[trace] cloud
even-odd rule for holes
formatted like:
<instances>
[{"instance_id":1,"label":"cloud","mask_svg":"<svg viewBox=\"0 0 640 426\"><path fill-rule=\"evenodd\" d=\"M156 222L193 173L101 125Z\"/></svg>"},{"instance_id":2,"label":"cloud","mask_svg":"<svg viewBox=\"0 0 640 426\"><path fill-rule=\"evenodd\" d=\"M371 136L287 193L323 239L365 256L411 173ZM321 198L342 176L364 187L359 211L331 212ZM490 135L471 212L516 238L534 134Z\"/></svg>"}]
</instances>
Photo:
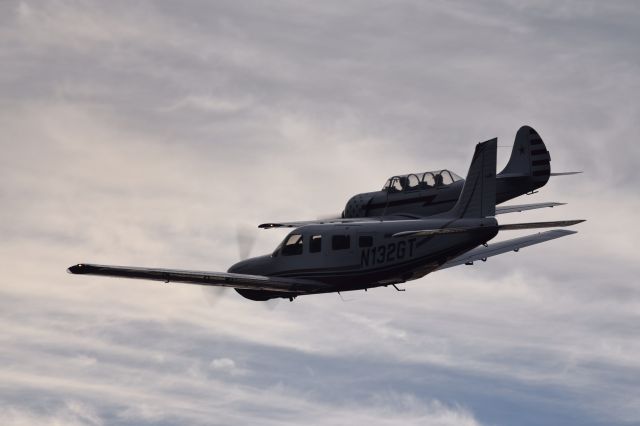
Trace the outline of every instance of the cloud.
<instances>
[{"instance_id":1,"label":"cloud","mask_svg":"<svg viewBox=\"0 0 640 426\"><path fill-rule=\"evenodd\" d=\"M638 419L638 308L636 232L638 145L633 143L638 112L638 11L633 2L401 2L241 3L233 2L109 2L45 0L4 2L0 7L0 90L0 147L0 236L2 350L0 354L0 414L7 424L53 423L66 424L298 424L313 419L316 424L626 424ZM69 276L64 269L77 261L222 270L237 260L236 224L309 218L339 213L350 195L379 188L390 174L447 167L464 176L475 142L497 136L509 146L519 125L527 123L537 128L551 151L553 171L586 170L583 175L555 179L527 201L565 201L568 206L526 213L527 221L586 218L574 236L492 259L485 264L439 272L406 285L403 294L387 288L345 294L302 297L270 310L229 291L212 307L199 287ZM285 234L276 230L258 232L254 254L271 252ZM504 163L510 150L499 150Z\"/></svg>"}]
</instances>

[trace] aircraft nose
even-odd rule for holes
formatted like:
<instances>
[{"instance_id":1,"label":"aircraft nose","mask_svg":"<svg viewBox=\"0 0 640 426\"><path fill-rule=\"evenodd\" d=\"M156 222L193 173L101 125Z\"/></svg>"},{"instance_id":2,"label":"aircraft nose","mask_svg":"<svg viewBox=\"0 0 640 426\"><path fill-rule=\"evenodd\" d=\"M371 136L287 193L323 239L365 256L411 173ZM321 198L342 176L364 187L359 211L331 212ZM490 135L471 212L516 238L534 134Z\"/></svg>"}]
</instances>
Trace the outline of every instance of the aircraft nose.
<instances>
[{"instance_id":1,"label":"aircraft nose","mask_svg":"<svg viewBox=\"0 0 640 426\"><path fill-rule=\"evenodd\" d=\"M263 275L267 273L266 266L268 265L270 256L259 256L261 257L252 258L237 262L231 266L228 270L229 273L237 273L259 275Z\"/></svg>"}]
</instances>

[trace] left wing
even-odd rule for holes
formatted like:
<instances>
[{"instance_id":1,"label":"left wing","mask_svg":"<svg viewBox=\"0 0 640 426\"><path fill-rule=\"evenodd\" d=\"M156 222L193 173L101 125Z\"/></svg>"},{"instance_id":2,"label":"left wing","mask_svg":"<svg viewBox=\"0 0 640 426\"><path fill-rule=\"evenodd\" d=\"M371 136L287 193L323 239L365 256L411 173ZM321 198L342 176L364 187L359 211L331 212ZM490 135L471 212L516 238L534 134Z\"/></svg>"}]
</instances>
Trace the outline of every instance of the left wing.
<instances>
[{"instance_id":1,"label":"left wing","mask_svg":"<svg viewBox=\"0 0 640 426\"><path fill-rule=\"evenodd\" d=\"M382 221L405 220L422 219L423 217L407 214L400 214L396 215L393 215L381 217L370 217L348 218L334 218L313 220L301 221L272 222L260 224L258 227L263 229L280 228L284 227L289 228L295 228L307 225L318 224L346 224L351 223L374 222Z\"/></svg>"},{"instance_id":2,"label":"left wing","mask_svg":"<svg viewBox=\"0 0 640 426\"><path fill-rule=\"evenodd\" d=\"M327 288L325 284L316 281L288 278L277 278L265 276L231 273L151 268L114 266L91 264L78 264L68 268L68 272L75 274L81 274L154 280L168 282L176 282L211 286L230 287L238 289L257 290L303 294L314 293Z\"/></svg>"},{"instance_id":3,"label":"left wing","mask_svg":"<svg viewBox=\"0 0 640 426\"><path fill-rule=\"evenodd\" d=\"M301 221L294 221L272 222L260 224L258 227L263 229L282 228L295 228L307 225L318 224L343 224L365 222L402 220L423 219L426 217L408 214L397 214L392 216L376 217L344 218L334 218L313 220ZM551 202L538 203L503 206L497 206L495 213L496 215L505 213L520 212L527 210L555 207L556 206L564 205L567 203Z\"/></svg>"},{"instance_id":4,"label":"left wing","mask_svg":"<svg viewBox=\"0 0 640 426\"><path fill-rule=\"evenodd\" d=\"M450 261L443 264L438 270L466 264L470 265L475 261L480 260L485 261L489 257L513 251L517 252L521 248L537 244L576 233L576 231L564 230L553 230L521 237L490 244L487 246L479 246Z\"/></svg>"}]
</instances>

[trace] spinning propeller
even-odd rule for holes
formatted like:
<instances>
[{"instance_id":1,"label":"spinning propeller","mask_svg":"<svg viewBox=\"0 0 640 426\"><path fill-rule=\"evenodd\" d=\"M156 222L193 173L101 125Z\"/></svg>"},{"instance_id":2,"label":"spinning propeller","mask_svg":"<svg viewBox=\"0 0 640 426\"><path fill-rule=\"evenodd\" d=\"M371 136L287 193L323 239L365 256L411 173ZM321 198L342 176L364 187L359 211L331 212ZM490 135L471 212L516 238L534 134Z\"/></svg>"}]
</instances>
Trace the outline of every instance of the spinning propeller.
<instances>
[{"instance_id":1,"label":"spinning propeller","mask_svg":"<svg viewBox=\"0 0 640 426\"><path fill-rule=\"evenodd\" d=\"M238 226L236 230L236 244L237 244L239 260L247 260L250 256L256 241L256 232L253 228L246 225ZM211 306L215 306L227 292L228 288L226 287L213 287L205 286L203 289L206 299ZM278 303L278 299L271 299L264 302L266 307L272 311Z\"/></svg>"}]
</instances>

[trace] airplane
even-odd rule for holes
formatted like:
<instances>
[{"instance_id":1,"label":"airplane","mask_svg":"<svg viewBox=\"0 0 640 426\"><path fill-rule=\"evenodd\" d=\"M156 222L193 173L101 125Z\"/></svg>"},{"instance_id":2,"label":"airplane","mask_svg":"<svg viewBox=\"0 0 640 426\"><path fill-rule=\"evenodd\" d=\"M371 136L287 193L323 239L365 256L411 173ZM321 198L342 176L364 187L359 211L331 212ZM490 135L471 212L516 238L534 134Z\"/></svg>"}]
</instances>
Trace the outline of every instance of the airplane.
<instances>
[{"instance_id":1,"label":"airplane","mask_svg":"<svg viewBox=\"0 0 640 426\"><path fill-rule=\"evenodd\" d=\"M263 301L275 298L287 298L292 302L297 296L368 289L384 286L391 286L400 291L397 284L417 279L435 271L476 261L536 244L573 234L575 231L556 229L487 245L501 231L539 228L572 226L584 220L511 224L499 224L496 219L496 164L497 138L477 144L459 199L450 210L433 216L392 220L364 218L356 222L342 223L318 223L306 224L291 231L273 253L240 261L229 268L227 272L213 272L103 265L80 263L68 268L69 273L175 282L233 288L241 295L250 300Z\"/></svg>"},{"instance_id":2,"label":"airplane","mask_svg":"<svg viewBox=\"0 0 640 426\"><path fill-rule=\"evenodd\" d=\"M364 217L379 218L383 217L387 220L403 220L429 216L445 212L451 209L457 201L464 185L465 180L453 172L446 169L392 176L386 182L383 188L379 191L356 194L350 198L340 216L316 220L261 223L260 228L298 227L305 224L344 223L359 221ZM532 194L547 183L550 177L576 174L582 172L569 172L551 173L550 154L538 132L531 127L525 125L518 130L508 163L496 177L496 205L525 194ZM496 208L496 214L500 214L563 205L557 202L545 202L529 204L502 206Z\"/></svg>"}]
</instances>

